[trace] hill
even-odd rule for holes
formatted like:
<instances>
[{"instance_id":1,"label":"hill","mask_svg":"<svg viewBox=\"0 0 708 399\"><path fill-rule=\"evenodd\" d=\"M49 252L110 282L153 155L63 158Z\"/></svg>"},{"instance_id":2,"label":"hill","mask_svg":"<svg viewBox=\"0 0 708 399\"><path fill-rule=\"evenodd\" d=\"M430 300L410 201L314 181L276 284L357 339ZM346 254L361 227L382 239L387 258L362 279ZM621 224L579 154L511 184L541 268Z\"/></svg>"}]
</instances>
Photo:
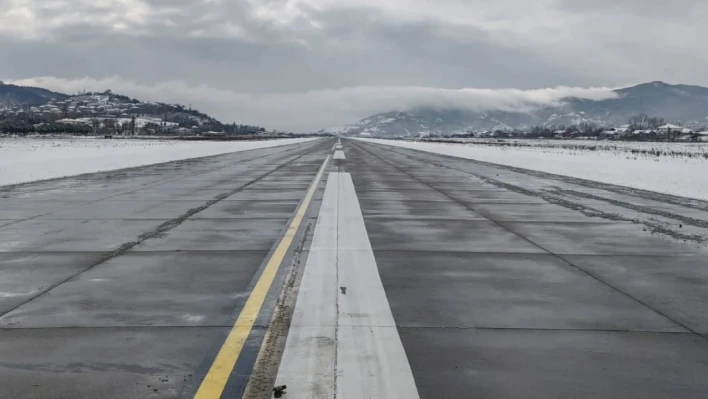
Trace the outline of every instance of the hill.
<instances>
[{"instance_id":1,"label":"hill","mask_svg":"<svg viewBox=\"0 0 708 399\"><path fill-rule=\"evenodd\" d=\"M23 133L33 131L33 126L50 124L41 128L53 133L55 130L73 132L78 129L65 130L65 125L84 126L79 132L100 130L96 126L100 124L101 130L125 132L124 125L134 123L137 129L129 127L129 131L146 134L179 132L183 134L188 130L193 133L214 131L235 134L252 134L265 130L259 126L226 124L209 115L182 105L157 102L145 102L107 90L103 92L92 92L69 95L50 91L42 88L8 85L0 82L0 124L4 132Z\"/></svg>"},{"instance_id":2,"label":"hill","mask_svg":"<svg viewBox=\"0 0 708 399\"><path fill-rule=\"evenodd\" d=\"M5 84L0 80L0 109L7 108L11 108L16 106L29 105L42 105L53 100L62 100L67 99L68 95L47 90L42 88L18 86L10 84Z\"/></svg>"},{"instance_id":3,"label":"hill","mask_svg":"<svg viewBox=\"0 0 708 399\"><path fill-rule=\"evenodd\" d=\"M462 133L496 130L528 129L534 126L554 127L575 125L586 123L607 127L626 124L633 115L644 114L661 117L675 123L681 123L691 126L703 126L708 124L708 88L688 85L672 85L656 81L616 90L617 98L602 100L590 100L571 97L565 98L561 106L541 108L532 113L494 111L480 112L458 109L443 110L430 108L421 108L404 112L395 111L377 114L350 125L324 131L349 135L364 133L381 136L411 136L423 133L447 135Z\"/></svg>"}]
</instances>

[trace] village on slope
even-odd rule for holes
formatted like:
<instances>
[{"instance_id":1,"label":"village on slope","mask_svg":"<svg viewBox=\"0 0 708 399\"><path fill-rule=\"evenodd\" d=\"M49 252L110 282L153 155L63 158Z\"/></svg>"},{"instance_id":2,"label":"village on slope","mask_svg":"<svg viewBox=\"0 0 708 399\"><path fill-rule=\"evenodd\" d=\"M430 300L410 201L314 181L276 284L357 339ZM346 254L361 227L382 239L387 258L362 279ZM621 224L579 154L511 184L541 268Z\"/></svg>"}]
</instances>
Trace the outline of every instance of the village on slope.
<instances>
[{"instance_id":1,"label":"village on slope","mask_svg":"<svg viewBox=\"0 0 708 399\"><path fill-rule=\"evenodd\" d=\"M178 136L201 135L209 136L240 135L278 136L291 135L284 132L273 131L267 132L265 128L258 126L232 123L225 124L210 116L184 105L155 102L144 102L106 90L102 92L84 92L74 95L69 95L36 88L7 85L0 83L0 114L0 133L20 135L35 134L59 134L109 136L113 135L128 136L144 135L151 136Z\"/></svg>"}]
</instances>

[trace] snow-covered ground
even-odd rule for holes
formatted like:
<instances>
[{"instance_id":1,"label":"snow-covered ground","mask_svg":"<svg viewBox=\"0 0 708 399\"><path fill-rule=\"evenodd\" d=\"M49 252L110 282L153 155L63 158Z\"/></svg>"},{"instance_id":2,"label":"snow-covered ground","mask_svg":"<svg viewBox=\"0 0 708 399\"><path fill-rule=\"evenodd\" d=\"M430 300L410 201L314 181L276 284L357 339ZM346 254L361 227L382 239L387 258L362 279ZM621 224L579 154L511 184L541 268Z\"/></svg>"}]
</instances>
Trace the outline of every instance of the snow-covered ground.
<instances>
[{"instance_id":1,"label":"snow-covered ground","mask_svg":"<svg viewBox=\"0 0 708 399\"><path fill-rule=\"evenodd\" d=\"M360 139L366 141L499 164L535 170L562 175L698 199L708 200L708 158L702 154L708 153L708 148L705 144L663 143L621 143L613 142L606 147L600 142L583 143L590 146L601 144L594 149L572 148L545 145L517 147L481 144L426 143L422 142L370 139ZM632 152L631 148L655 149L663 149L659 155L652 151Z\"/></svg>"},{"instance_id":2,"label":"snow-covered ground","mask_svg":"<svg viewBox=\"0 0 708 399\"><path fill-rule=\"evenodd\" d=\"M572 150L576 149L581 150L585 149L618 152L625 152L640 155L643 153L648 153L652 156L656 155L661 156L673 156L696 155L708 158L708 142L645 142L590 140L559 140L537 139L491 139L469 138L454 138L448 140L451 142L462 142L472 144L503 146L534 147L538 148Z\"/></svg>"},{"instance_id":3,"label":"snow-covered ground","mask_svg":"<svg viewBox=\"0 0 708 399\"><path fill-rule=\"evenodd\" d=\"M0 186L59 177L139 166L184 159L200 157L303 142L313 139L286 139L242 142L223 142L201 141L194 142L180 141L137 140L90 138L43 139L33 138L0 138Z\"/></svg>"}]
</instances>

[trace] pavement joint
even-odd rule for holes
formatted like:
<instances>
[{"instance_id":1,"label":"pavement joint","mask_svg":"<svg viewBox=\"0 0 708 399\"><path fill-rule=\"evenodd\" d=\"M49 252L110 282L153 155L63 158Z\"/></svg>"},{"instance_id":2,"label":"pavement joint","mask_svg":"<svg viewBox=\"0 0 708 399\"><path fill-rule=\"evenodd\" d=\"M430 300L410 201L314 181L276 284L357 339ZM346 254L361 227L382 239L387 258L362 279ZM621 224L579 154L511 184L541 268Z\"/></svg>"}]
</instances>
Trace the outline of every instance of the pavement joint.
<instances>
[{"instance_id":1,"label":"pavement joint","mask_svg":"<svg viewBox=\"0 0 708 399\"><path fill-rule=\"evenodd\" d=\"M152 231L141 234L136 240L124 243L115 250L111 252L97 262L57 283L50 288L16 305L1 313L0 317L10 313L22 306L45 295L65 283L90 270L99 265L119 256L140 244L152 238L158 237L178 226L187 219L232 195L239 192L264 178L293 163L299 159L317 150L317 148L313 147L307 151L280 165L245 184L216 196L199 207L190 210L178 217L164 222Z\"/></svg>"},{"instance_id":2,"label":"pavement joint","mask_svg":"<svg viewBox=\"0 0 708 399\"><path fill-rule=\"evenodd\" d=\"M651 306L647 303L603 279L587 270L576 265L567 260L562 256L551 251L530 239L508 228L501 223L487 217L483 216L492 223L517 236L540 249L546 253L555 257L571 267L583 273L602 284L619 293L633 300L637 303L652 311L688 331L708 341L708 337L691 328L686 324ZM461 202L455 198L450 196L443 191L434 187L428 183L414 176L410 173L404 170L399 166L387 161L367 150L364 150L357 142L354 146L385 163L404 174L412 177L421 183L463 205L476 213L473 206ZM431 163L430 164L434 166L438 166Z\"/></svg>"}]
</instances>

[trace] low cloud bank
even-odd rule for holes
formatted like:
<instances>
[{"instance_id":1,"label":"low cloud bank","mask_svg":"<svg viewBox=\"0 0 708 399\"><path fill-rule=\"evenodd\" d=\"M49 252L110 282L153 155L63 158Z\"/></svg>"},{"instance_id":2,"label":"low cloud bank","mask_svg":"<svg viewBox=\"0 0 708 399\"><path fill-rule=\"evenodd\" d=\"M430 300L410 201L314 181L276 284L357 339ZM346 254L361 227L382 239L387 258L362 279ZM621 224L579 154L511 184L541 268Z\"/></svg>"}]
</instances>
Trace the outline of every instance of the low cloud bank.
<instances>
[{"instance_id":1,"label":"low cloud bank","mask_svg":"<svg viewBox=\"0 0 708 399\"><path fill-rule=\"evenodd\" d=\"M546 106L560 105L565 97L575 97L596 100L613 98L617 95L609 88L555 87L529 90L509 89L446 89L426 87L380 87L364 86L296 93L256 94L243 93L204 85L191 85L182 81L166 81L153 84L143 84L117 77L68 79L53 77L38 77L15 80L7 83L29 86L36 86L71 94L81 90L102 91L107 89L146 101L188 104L225 122L256 124L281 130L300 132L316 131L322 128L350 123L376 113L398 110L403 111L424 107L481 111L497 110L527 112Z\"/></svg>"}]
</instances>

